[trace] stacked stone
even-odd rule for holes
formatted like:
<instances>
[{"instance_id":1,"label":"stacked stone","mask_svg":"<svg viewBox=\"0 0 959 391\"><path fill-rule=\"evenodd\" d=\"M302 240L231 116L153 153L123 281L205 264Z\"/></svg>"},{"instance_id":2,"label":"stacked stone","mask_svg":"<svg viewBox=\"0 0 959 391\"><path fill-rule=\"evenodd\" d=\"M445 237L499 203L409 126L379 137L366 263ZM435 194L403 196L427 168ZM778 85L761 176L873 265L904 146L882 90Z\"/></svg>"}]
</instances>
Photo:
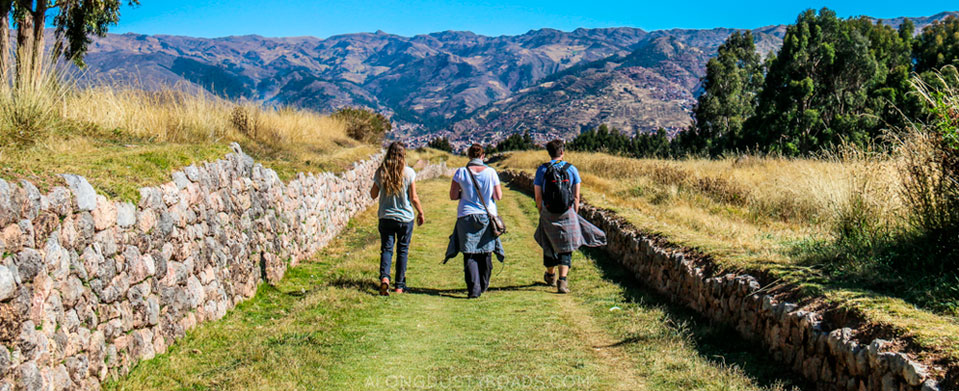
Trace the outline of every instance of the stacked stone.
<instances>
[{"instance_id":1,"label":"stacked stone","mask_svg":"<svg viewBox=\"0 0 959 391\"><path fill-rule=\"evenodd\" d=\"M733 273L713 275L684 256L681 250L667 248L654 237L642 233L633 225L612 212L584 204L579 213L607 233L607 252L620 262L651 288L673 301L684 305L715 321L733 326L746 340L761 342L776 359L824 390L934 391L939 389L936 381L922 364L911 360L905 353L892 351L892 342L877 339L868 344L857 342L854 329L843 327L827 331L823 326L822 314L802 307L794 303L782 302L772 295L764 294L759 281L750 275ZM532 192L532 176L507 170L500 177L521 189Z\"/></svg>"},{"instance_id":2,"label":"stacked stone","mask_svg":"<svg viewBox=\"0 0 959 391\"><path fill-rule=\"evenodd\" d=\"M300 175L285 185L274 171L258 165L236 145L225 160L187 167L173 174L173 182L140 189L140 203L114 202L98 195L84 177L63 175L69 187L57 187L45 195L26 180L16 185L0 180L0 353L0 390L99 389L101 381L126 373L134 363L163 352L197 323L220 318L239 302L253 295L260 280L279 281L288 267L332 241L353 215L373 203L367 193L380 155L356 164L343 174ZM429 167L434 173L446 167Z\"/></svg>"}]
</instances>

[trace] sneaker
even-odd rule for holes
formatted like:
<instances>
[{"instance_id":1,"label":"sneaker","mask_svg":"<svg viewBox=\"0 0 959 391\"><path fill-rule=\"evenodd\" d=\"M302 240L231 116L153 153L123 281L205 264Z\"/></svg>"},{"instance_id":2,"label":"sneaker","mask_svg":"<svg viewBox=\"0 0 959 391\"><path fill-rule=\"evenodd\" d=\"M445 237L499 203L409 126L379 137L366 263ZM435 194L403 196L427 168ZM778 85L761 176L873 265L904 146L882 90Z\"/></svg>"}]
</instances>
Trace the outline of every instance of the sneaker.
<instances>
[{"instance_id":1,"label":"sneaker","mask_svg":"<svg viewBox=\"0 0 959 391\"><path fill-rule=\"evenodd\" d=\"M405 290L402 288L396 288L395 290L394 288L394 293L400 294L404 293Z\"/></svg>"},{"instance_id":2,"label":"sneaker","mask_svg":"<svg viewBox=\"0 0 959 391\"><path fill-rule=\"evenodd\" d=\"M389 280L384 278L381 281L379 293L382 296L389 296Z\"/></svg>"},{"instance_id":3,"label":"sneaker","mask_svg":"<svg viewBox=\"0 0 959 391\"><path fill-rule=\"evenodd\" d=\"M549 286L553 286L556 282L556 277L555 273L544 272L544 278L543 276L545 283Z\"/></svg>"},{"instance_id":4,"label":"sneaker","mask_svg":"<svg viewBox=\"0 0 959 391\"><path fill-rule=\"evenodd\" d=\"M561 294L565 294L571 292L568 288L568 281L564 279L559 279L557 285L557 292Z\"/></svg>"}]
</instances>

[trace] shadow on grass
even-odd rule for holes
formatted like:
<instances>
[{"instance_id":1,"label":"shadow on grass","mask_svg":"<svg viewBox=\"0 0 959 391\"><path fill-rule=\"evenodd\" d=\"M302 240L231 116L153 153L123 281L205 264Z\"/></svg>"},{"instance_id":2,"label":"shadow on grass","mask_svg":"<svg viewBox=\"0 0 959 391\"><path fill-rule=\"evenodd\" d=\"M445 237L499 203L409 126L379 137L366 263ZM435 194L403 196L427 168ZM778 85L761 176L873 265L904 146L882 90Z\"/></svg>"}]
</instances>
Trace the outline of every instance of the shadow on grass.
<instances>
[{"instance_id":1,"label":"shadow on grass","mask_svg":"<svg viewBox=\"0 0 959 391\"><path fill-rule=\"evenodd\" d=\"M449 289L440 289L417 287L410 287L407 293L414 294L420 294L425 295L446 297L460 299L466 299L466 290L465 286L463 288ZM530 290L530 288L546 285L542 283L531 283L524 285L498 286L491 286L487 292L506 291L519 291Z\"/></svg>"},{"instance_id":2,"label":"shadow on grass","mask_svg":"<svg viewBox=\"0 0 959 391\"><path fill-rule=\"evenodd\" d=\"M683 327L670 326L676 328L676 333L687 334L693 348L698 351L700 356L722 366L735 366L742 370L744 374L754 379L760 385L766 387L778 384L788 387L796 387L800 389L812 389L812 385L790 371L784 369L782 364L776 362L760 345L746 341L733 328L712 322L690 309L670 302L662 296L644 287L643 283L636 279L632 273L601 250L595 249L585 249L582 253L594 261L603 278L618 285L625 299L632 303L639 303L643 306L659 308L666 314L672 324L687 326ZM648 338L641 336L633 336L607 346L625 346L642 343Z\"/></svg>"},{"instance_id":3,"label":"shadow on grass","mask_svg":"<svg viewBox=\"0 0 959 391\"><path fill-rule=\"evenodd\" d=\"M379 296L379 282L366 278L361 279L344 276L338 276L327 283L326 285L337 288L354 290L374 296Z\"/></svg>"},{"instance_id":4,"label":"shadow on grass","mask_svg":"<svg viewBox=\"0 0 959 391\"><path fill-rule=\"evenodd\" d=\"M347 276L339 276L323 285L326 286L344 289L350 289L374 296L379 296L379 285L377 281L364 278L355 278ZM405 293L412 294L416 294L454 298L466 298L465 282L463 288L447 289L439 289L423 287L408 286ZM533 283L522 285L499 286L491 285L488 292L503 291L514 291L529 290L530 288L544 286L544 283ZM286 293L291 296L304 296L312 292L310 291L294 291Z\"/></svg>"}]
</instances>

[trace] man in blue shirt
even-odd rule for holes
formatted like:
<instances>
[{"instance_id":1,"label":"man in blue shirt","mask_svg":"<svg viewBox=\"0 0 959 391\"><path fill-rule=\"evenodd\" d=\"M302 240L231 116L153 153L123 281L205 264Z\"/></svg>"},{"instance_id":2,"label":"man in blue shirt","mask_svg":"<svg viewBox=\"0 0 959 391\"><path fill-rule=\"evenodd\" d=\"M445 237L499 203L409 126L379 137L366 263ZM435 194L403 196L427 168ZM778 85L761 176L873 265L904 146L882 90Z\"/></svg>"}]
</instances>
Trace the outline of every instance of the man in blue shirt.
<instances>
[{"instance_id":1,"label":"man in blue shirt","mask_svg":"<svg viewBox=\"0 0 959 391\"><path fill-rule=\"evenodd\" d=\"M537 207L541 213L540 225L537 231L537 239L544 251L544 265L546 269L544 276L544 281L551 286L555 283L559 293L569 293L567 277L571 264L572 252L582 244L578 212L579 211L581 178L575 166L563 161L564 155L564 142L560 140L553 140L545 145L552 161L539 166L534 179L534 193ZM558 214L551 212L544 207L544 201L545 177L550 166L562 169L566 165L570 166L564 169L568 181L571 192L572 204L565 213ZM556 191L557 186L552 186L549 191ZM559 276L557 282L556 273L557 267Z\"/></svg>"}]
</instances>

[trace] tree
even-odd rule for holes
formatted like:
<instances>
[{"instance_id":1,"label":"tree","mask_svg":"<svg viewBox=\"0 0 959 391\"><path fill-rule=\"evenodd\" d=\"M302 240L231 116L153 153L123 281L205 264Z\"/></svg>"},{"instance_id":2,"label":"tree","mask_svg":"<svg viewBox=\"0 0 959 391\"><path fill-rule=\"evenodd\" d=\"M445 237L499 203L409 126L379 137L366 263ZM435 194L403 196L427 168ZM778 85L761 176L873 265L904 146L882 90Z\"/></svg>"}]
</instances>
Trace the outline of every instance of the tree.
<instances>
[{"instance_id":1,"label":"tree","mask_svg":"<svg viewBox=\"0 0 959 391\"><path fill-rule=\"evenodd\" d=\"M913 55L916 63L915 70L919 73L938 70L946 65L954 65L959 66L959 18L951 16L943 21L938 21L926 27L917 39Z\"/></svg>"},{"instance_id":2,"label":"tree","mask_svg":"<svg viewBox=\"0 0 959 391\"><path fill-rule=\"evenodd\" d=\"M435 149L452 153L453 148L449 141L447 137L439 137L431 140L427 145L427 147Z\"/></svg>"},{"instance_id":3,"label":"tree","mask_svg":"<svg viewBox=\"0 0 959 391\"><path fill-rule=\"evenodd\" d=\"M490 154L508 151L527 150L537 149L537 146L528 131L522 135L514 133L509 136L504 140L498 143L493 147L488 149L486 153Z\"/></svg>"},{"instance_id":4,"label":"tree","mask_svg":"<svg viewBox=\"0 0 959 391\"><path fill-rule=\"evenodd\" d=\"M743 146L778 151L792 155L812 153L844 141L861 145L877 138L886 125L884 120L905 88L900 80L909 66L908 57L909 47L900 33L887 26L876 24L865 18L841 20L828 8L818 12L807 10L798 17L796 24L789 26L779 53L770 65L759 98L756 115L747 124ZM891 70L895 70L895 78L889 79Z\"/></svg>"},{"instance_id":5,"label":"tree","mask_svg":"<svg viewBox=\"0 0 959 391\"><path fill-rule=\"evenodd\" d=\"M741 144L744 123L755 111L755 99L762 85L764 76L761 58L756 50L751 32L747 31L743 33L733 33L718 49L718 57L709 60L703 82L704 93L699 97L695 112L696 126L691 130L695 133L683 136L682 140L690 144L685 146L688 152L705 152L714 156Z\"/></svg>"},{"instance_id":6,"label":"tree","mask_svg":"<svg viewBox=\"0 0 959 391\"><path fill-rule=\"evenodd\" d=\"M0 76L6 86L10 81L10 70L16 67L15 84L24 87L37 87L43 71L44 39L47 13L56 12L52 22L55 32L54 46L52 56L55 59L62 57L82 66L84 56L91 41L90 35L104 36L109 27L119 21L119 11L122 0L0 0L0 22L5 28L12 25L16 30L17 37L15 57L11 57L10 53L15 49L11 46L9 31L5 31L0 38ZM138 5L140 0L128 0L129 5Z\"/></svg>"}]
</instances>

